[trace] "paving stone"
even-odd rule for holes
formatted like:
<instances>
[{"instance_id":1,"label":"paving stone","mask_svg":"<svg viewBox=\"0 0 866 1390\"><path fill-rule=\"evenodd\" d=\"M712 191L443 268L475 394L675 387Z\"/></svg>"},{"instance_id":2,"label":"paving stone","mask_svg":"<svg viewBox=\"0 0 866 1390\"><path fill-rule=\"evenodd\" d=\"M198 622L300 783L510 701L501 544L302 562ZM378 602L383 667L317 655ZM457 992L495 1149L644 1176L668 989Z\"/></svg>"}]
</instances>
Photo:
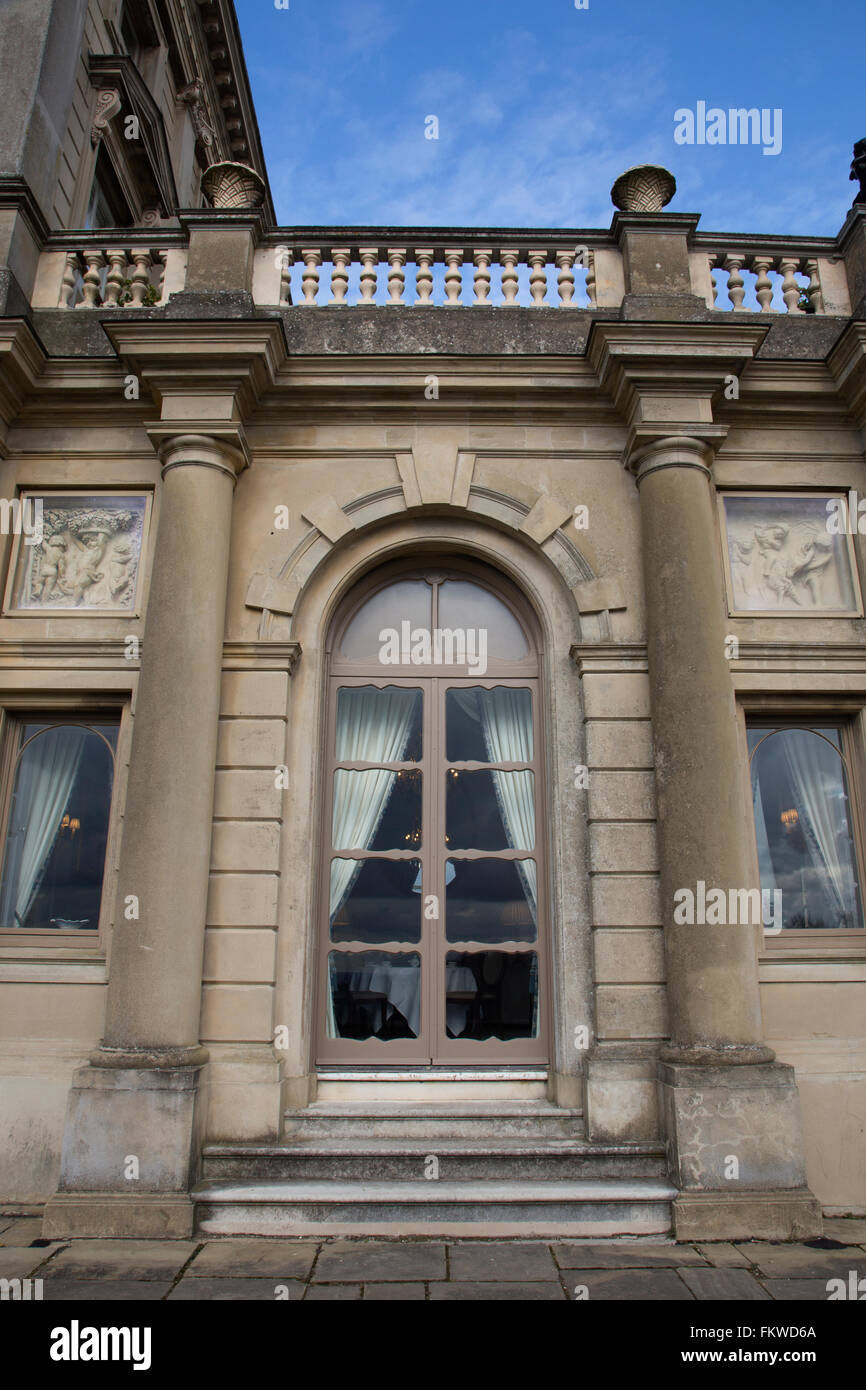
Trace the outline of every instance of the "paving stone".
<instances>
[{"instance_id":1,"label":"paving stone","mask_svg":"<svg viewBox=\"0 0 866 1390\"><path fill-rule=\"evenodd\" d=\"M316 1284L339 1281L371 1282L422 1280L445 1280L445 1244L430 1244L370 1242L346 1243L325 1247L320 1255L313 1277Z\"/></svg>"},{"instance_id":2,"label":"paving stone","mask_svg":"<svg viewBox=\"0 0 866 1390\"><path fill-rule=\"evenodd\" d=\"M745 1270L737 1268L715 1268L685 1267L678 1271L681 1279L699 1300L766 1300L769 1296L753 1276Z\"/></svg>"},{"instance_id":3,"label":"paving stone","mask_svg":"<svg viewBox=\"0 0 866 1390\"><path fill-rule=\"evenodd\" d=\"M536 1282L530 1283L449 1282L445 1283L430 1283L430 1301L563 1301L564 1295L559 1283Z\"/></svg>"},{"instance_id":4,"label":"paving stone","mask_svg":"<svg viewBox=\"0 0 866 1390\"><path fill-rule=\"evenodd\" d=\"M558 1271L548 1247L537 1244L515 1244L503 1242L499 1243L458 1245L450 1247L449 1260L450 1279L456 1281L513 1281L523 1283L558 1279Z\"/></svg>"},{"instance_id":5,"label":"paving stone","mask_svg":"<svg viewBox=\"0 0 866 1390\"><path fill-rule=\"evenodd\" d=\"M184 1278L254 1277L258 1276L279 1278L284 1281L291 1278L306 1279L312 1267L318 1247L315 1243L300 1244L289 1241L258 1239L211 1241L201 1250L185 1273Z\"/></svg>"},{"instance_id":6,"label":"paving stone","mask_svg":"<svg viewBox=\"0 0 866 1390\"><path fill-rule=\"evenodd\" d=\"M29 1246L33 1240L42 1238L42 1217L39 1218L14 1218L0 1236L0 1246Z\"/></svg>"},{"instance_id":7,"label":"paving stone","mask_svg":"<svg viewBox=\"0 0 866 1390\"><path fill-rule=\"evenodd\" d=\"M714 1267L744 1267L749 1264L749 1260L735 1248L734 1244L723 1242L715 1242L696 1246L698 1253Z\"/></svg>"},{"instance_id":8,"label":"paving stone","mask_svg":"<svg viewBox=\"0 0 866 1390\"><path fill-rule=\"evenodd\" d=\"M706 1261L692 1245L656 1245L627 1242L612 1241L608 1244L554 1244L553 1249L557 1264L563 1269L609 1269L679 1267L687 1265L706 1265Z\"/></svg>"},{"instance_id":9,"label":"paving stone","mask_svg":"<svg viewBox=\"0 0 866 1390\"><path fill-rule=\"evenodd\" d=\"M43 1281L44 1301L60 1301L74 1303L90 1301L157 1301L163 1299L171 1287L171 1280L156 1280L140 1281L107 1279L103 1280L54 1279Z\"/></svg>"},{"instance_id":10,"label":"paving stone","mask_svg":"<svg viewBox=\"0 0 866 1390\"><path fill-rule=\"evenodd\" d=\"M830 1239L838 1240L849 1245L866 1243L866 1218L848 1217L849 1218L828 1217L823 1220L824 1236Z\"/></svg>"},{"instance_id":11,"label":"paving stone","mask_svg":"<svg viewBox=\"0 0 866 1390\"><path fill-rule=\"evenodd\" d=\"M857 1270L860 1277L866 1277L866 1252L857 1246L836 1250L814 1249L801 1244L771 1244L759 1242L737 1243L736 1248L748 1258L763 1274L778 1278L816 1278L847 1277L849 1270Z\"/></svg>"},{"instance_id":12,"label":"paving stone","mask_svg":"<svg viewBox=\"0 0 866 1390\"><path fill-rule=\"evenodd\" d=\"M692 1301L694 1296L672 1269L611 1269L607 1270L589 1269L570 1269L565 1279L569 1297L574 1298L574 1286L587 1286L590 1301L608 1300L647 1301Z\"/></svg>"},{"instance_id":13,"label":"paving stone","mask_svg":"<svg viewBox=\"0 0 866 1390\"><path fill-rule=\"evenodd\" d=\"M184 1241L143 1241L77 1240L56 1254L51 1261L52 1275L81 1279L119 1278L137 1280L173 1278L197 1249L197 1243Z\"/></svg>"},{"instance_id":14,"label":"paving stone","mask_svg":"<svg viewBox=\"0 0 866 1390\"><path fill-rule=\"evenodd\" d=\"M9 1248L0 1248L0 1277L9 1278L28 1277L38 1266L44 1262L48 1252L44 1249L34 1249L13 1247Z\"/></svg>"},{"instance_id":15,"label":"paving stone","mask_svg":"<svg viewBox=\"0 0 866 1390\"><path fill-rule=\"evenodd\" d=\"M780 1301L800 1301L823 1302L829 1299L825 1280L801 1279L763 1279L763 1284L773 1299Z\"/></svg>"},{"instance_id":16,"label":"paving stone","mask_svg":"<svg viewBox=\"0 0 866 1390\"><path fill-rule=\"evenodd\" d=\"M364 1285L364 1301L423 1301L426 1297L426 1285L422 1283L373 1283Z\"/></svg>"},{"instance_id":17,"label":"paving stone","mask_svg":"<svg viewBox=\"0 0 866 1390\"><path fill-rule=\"evenodd\" d=\"M299 1280L279 1281L272 1278L201 1278L191 1279L185 1277L171 1292L168 1301L266 1301L272 1303L282 1301L301 1301L306 1285ZM281 1291L281 1299L277 1298L277 1288L288 1289L288 1300Z\"/></svg>"},{"instance_id":18,"label":"paving stone","mask_svg":"<svg viewBox=\"0 0 866 1390\"><path fill-rule=\"evenodd\" d=\"M307 1285L304 1301L327 1301L360 1300L362 1286L358 1284L336 1284L316 1285Z\"/></svg>"}]
</instances>

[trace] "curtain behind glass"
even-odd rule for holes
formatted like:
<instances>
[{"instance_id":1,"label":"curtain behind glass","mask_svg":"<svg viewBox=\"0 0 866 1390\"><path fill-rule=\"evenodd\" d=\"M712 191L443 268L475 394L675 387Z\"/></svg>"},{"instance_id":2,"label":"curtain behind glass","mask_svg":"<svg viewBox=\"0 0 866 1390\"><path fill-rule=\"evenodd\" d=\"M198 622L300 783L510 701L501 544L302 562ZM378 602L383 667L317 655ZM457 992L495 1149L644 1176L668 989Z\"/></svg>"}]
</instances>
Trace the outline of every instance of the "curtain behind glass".
<instances>
[{"instance_id":1,"label":"curtain behind glass","mask_svg":"<svg viewBox=\"0 0 866 1390\"><path fill-rule=\"evenodd\" d=\"M37 735L28 745L20 759L12 805L4 866L4 879L0 901L0 921L5 925L23 926L39 889L79 767L87 730L72 725L49 729Z\"/></svg>"},{"instance_id":2,"label":"curtain behind glass","mask_svg":"<svg viewBox=\"0 0 866 1390\"><path fill-rule=\"evenodd\" d=\"M822 737L805 730L786 730L781 736L785 758L800 815L800 821L817 863L826 875L826 884L839 915L846 919L844 925L853 926L856 920L853 852L847 818L847 799L842 795L843 769L840 756Z\"/></svg>"}]
</instances>

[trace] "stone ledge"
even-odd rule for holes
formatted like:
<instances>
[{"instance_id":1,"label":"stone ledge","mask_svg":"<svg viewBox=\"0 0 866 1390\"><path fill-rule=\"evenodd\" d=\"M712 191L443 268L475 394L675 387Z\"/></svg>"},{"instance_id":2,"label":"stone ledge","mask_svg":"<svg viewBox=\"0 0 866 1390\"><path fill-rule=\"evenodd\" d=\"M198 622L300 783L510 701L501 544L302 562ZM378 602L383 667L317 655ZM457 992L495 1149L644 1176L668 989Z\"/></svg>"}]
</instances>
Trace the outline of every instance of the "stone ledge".
<instances>
[{"instance_id":1,"label":"stone ledge","mask_svg":"<svg viewBox=\"0 0 866 1390\"><path fill-rule=\"evenodd\" d=\"M110 1193L72 1194L58 1193L46 1204L43 1222L43 1237L53 1239L87 1237L148 1239L159 1238L182 1239L191 1237L193 1230L193 1203L187 1194L173 1196L140 1194L133 1197L115 1195Z\"/></svg>"},{"instance_id":2,"label":"stone ledge","mask_svg":"<svg viewBox=\"0 0 866 1390\"><path fill-rule=\"evenodd\" d=\"M823 1228L821 1205L807 1188L771 1192L703 1193L681 1193L672 1203L674 1232L677 1242L755 1240L793 1241L810 1239L821 1235Z\"/></svg>"}]
</instances>

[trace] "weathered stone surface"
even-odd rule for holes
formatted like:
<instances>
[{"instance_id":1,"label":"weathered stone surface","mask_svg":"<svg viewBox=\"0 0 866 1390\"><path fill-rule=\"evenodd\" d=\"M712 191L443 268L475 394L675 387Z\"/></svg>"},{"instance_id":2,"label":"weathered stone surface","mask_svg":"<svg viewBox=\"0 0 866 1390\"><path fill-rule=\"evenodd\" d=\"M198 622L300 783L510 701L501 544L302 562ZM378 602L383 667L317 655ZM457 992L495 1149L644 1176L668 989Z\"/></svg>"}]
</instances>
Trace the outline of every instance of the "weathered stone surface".
<instances>
[{"instance_id":1,"label":"weathered stone surface","mask_svg":"<svg viewBox=\"0 0 866 1390\"><path fill-rule=\"evenodd\" d=\"M738 1243L736 1248L755 1266L764 1274L778 1278L847 1278L850 1271L855 1270L860 1278L866 1277L866 1252L857 1246L839 1250L813 1249L804 1244L790 1245L762 1244L758 1242Z\"/></svg>"},{"instance_id":2,"label":"weathered stone surface","mask_svg":"<svg viewBox=\"0 0 866 1390\"><path fill-rule=\"evenodd\" d=\"M184 1279L208 1278L257 1277L273 1276L283 1282L288 1278L305 1279L311 1270L318 1247L312 1243L299 1243L291 1241L252 1239L237 1240L229 1239L209 1243L200 1251L185 1273Z\"/></svg>"},{"instance_id":3,"label":"weathered stone surface","mask_svg":"<svg viewBox=\"0 0 866 1390\"><path fill-rule=\"evenodd\" d=\"M494 1244L473 1243L451 1247L449 1254L450 1279L457 1281L528 1282L558 1279L558 1273L548 1246L541 1244L499 1242Z\"/></svg>"},{"instance_id":4,"label":"weathered stone surface","mask_svg":"<svg viewBox=\"0 0 866 1390\"><path fill-rule=\"evenodd\" d=\"M426 1297L426 1285L422 1283L366 1283L363 1287L363 1301L423 1301Z\"/></svg>"},{"instance_id":5,"label":"weathered stone surface","mask_svg":"<svg viewBox=\"0 0 866 1390\"><path fill-rule=\"evenodd\" d=\"M301 1301L306 1286L300 1281L279 1280L260 1278L208 1278L190 1279L184 1278L170 1293L168 1301Z\"/></svg>"},{"instance_id":6,"label":"weathered stone surface","mask_svg":"<svg viewBox=\"0 0 866 1390\"><path fill-rule=\"evenodd\" d=\"M314 1282L318 1284L329 1282L359 1280L364 1282L403 1281L408 1279L437 1280L446 1278L445 1245L408 1242L404 1243L340 1243L326 1247L322 1252L315 1269Z\"/></svg>"},{"instance_id":7,"label":"weathered stone surface","mask_svg":"<svg viewBox=\"0 0 866 1390\"><path fill-rule=\"evenodd\" d=\"M622 1269L618 1270L570 1269L567 1278L568 1297L577 1298L576 1290L580 1290L580 1297L584 1299L583 1288L588 1289L588 1302L603 1300L644 1301L691 1301L695 1297L673 1270Z\"/></svg>"},{"instance_id":8,"label":"weathered stone surface","mask_svg":"<svg viewBox=\"0 0 866 1390\"><path fill-rule=\"evenodd\" d=\"M472 1302L487 1301L561 1301L565 1296L559 1283L550 1282L518 1283L451 1282L447 1283L431 1283L430 1288L430 1301L468 1301Z\"/></svg>"},{"instance_id":9,"label":"weathered stone surface","mask_svg":"<svg viewBox=\"0 0 866 1390\"><path fill-rule=\"evenodd\" d=\"M308 1285L304 1297L304 1301L359 1301L362 1296L362 1284L316 1284Z\"/></svg>"},{"instance_id":10,"label":"weathered stone surface","mask_svg":"<svg viewBox=\"0 0 866 1390\"><path fill-rule=\"evenodd\" d=\"M70 1303L105 1301L130 1302L148 1302L163 1300L171 1287L171 1280L147 1280L117 1279L95 1280L64 1278L45 1278L43 1293L44 1302L56 1301Z\"/></svg>"},{"instance_id":11,"label":"weathered stone surface","mask_svg":"<svg viewBox=\"0 0 866 1390\"><path fill-rule=\"evenodd\" d=\"M139 1241L117 1242L109 1240L78 1240L55 1256L51 1263L51 1275L70 1279L95 1280L115 1279L144 1280L174 1278L197 1248L194 1242L174 1241Z\"/></svg>"},{"instance_id":12,"label":"weathered stone surface","mask_svg":"<svg viewBox=\"0 0 866 1390\"><path fill-rule=\"evenodd\" d=\"M631 1268L640 1269L668 1267L675 1268L686 1265L705 1265L705 1259L694 1249L672 1243L668 1245L656 1245L648 1243L614 1241L606 1244L556 1244L553 1248L557 1264L563 1269L618 1269Z\"/></svg>"},{"instance_id":13,"label":"weathered stone surface","mask_svg":"<svg viewBox=\"0 0 866 1390\"><path fill-rule=\"evenodd\" d=\"M678 1271L681 1279L698 1299L707 1300L747 1300L754 1301L768 1299L767 1293L750 1273L743 1269L717 1268L710 1269L696 1268L683 1268Z\"/></svg>"}]
</instances>

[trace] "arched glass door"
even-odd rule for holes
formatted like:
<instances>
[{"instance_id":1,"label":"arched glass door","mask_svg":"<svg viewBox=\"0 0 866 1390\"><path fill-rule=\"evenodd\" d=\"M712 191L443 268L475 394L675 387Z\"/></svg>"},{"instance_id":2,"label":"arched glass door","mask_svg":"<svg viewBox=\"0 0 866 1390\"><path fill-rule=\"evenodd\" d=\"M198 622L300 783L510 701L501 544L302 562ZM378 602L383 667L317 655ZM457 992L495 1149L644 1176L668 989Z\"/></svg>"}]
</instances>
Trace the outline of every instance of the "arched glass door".
<instances>
[{"instance_id":1,"label":"arched glass door","mask_svg":"<svg viewBox=\"0 0 866 1390\"><path fill-rule=\"evenodd\" d=\"M450 569L386 574L370 582L336 621L331 651L324 837L327 849L320 892L322 928L318 983L318 1061L382 1065L540 1061L547 1058L545 893L542 860L538 654L530 611L506 585L481 583L475 571Z\"/></svg>"}]
</instances>

